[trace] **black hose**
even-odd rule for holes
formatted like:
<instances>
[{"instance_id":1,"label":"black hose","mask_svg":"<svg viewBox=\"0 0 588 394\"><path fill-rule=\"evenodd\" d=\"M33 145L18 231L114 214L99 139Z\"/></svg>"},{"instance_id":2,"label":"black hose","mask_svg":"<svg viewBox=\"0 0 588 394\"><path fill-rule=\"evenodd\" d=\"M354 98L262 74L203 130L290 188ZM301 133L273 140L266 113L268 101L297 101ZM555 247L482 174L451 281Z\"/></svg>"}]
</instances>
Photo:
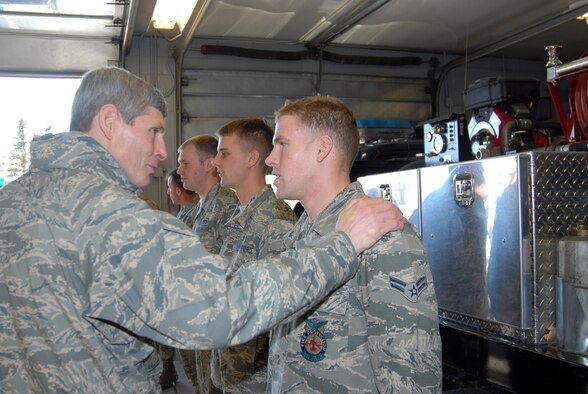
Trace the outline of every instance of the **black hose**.
<instances>
[{"instance_id":1,"label":"black hose","mask_svg":"<svg viewBox=\"0 0 588 394\"><path fill-rule=\"evenodd\" d=\"M530 130L533 125L532 120L528 119L512 119L506 123L504 127L501 128L501 152L504 156L508 149L510 136L512 131L517 130Z\"/></svg>"},{"instance_id":2,"label":"black hose","mask_svg":"<svg viewBox=\"0 0 588 394\"><path fill-rule=\"evenodd\" d=\"M278 51L253 49L227 46L213 45L202 45L199 52L204 55L222 55L243 57L270 60L284 60L288 61L297 60L318 60L322 54L317 48L309 48L303 51ZM384 57L364 56L346 55L338 54L322 50L323 61L324 60L342 64L370 65L383 66L394 66L421 65L423 62L422 58L413 56L397 57Z\"/></svg>"}]
</instances>

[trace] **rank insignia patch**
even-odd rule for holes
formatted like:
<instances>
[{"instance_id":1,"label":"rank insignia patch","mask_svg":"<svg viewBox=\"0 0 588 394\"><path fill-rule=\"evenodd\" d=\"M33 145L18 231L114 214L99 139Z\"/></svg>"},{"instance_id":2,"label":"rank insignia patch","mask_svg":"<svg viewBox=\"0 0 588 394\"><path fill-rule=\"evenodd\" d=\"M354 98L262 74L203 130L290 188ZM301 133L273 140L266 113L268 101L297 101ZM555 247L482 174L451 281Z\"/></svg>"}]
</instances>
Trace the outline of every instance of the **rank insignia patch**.
<instances>
[{"instance_id":1,"label":"rank insignia patch","mask_svg":"<svg viewBox=\"0 0 588 394\"><path fill-rule=\"evenodd\" d=\"M327 349L327 342L323 332L327 321L309 320L305 320L305 331L302 335L300 340L301 354L307 361L316 362L323 360L325 357L325 353Z\"/></svg>"},{"instance_id":2,"label":"rank insignia patch","mask_svg":"<svg viewBox=\"0 0 588 394\"><path fill-rule=\"evenodd\" d=\"M395 290L399 292L405 296L409 301L413 302L417 302L420 294L429 286L424 275L415 282L406 283L400 279L393 277L389 277L390 286Z\"/></svg>"}]
</instances>

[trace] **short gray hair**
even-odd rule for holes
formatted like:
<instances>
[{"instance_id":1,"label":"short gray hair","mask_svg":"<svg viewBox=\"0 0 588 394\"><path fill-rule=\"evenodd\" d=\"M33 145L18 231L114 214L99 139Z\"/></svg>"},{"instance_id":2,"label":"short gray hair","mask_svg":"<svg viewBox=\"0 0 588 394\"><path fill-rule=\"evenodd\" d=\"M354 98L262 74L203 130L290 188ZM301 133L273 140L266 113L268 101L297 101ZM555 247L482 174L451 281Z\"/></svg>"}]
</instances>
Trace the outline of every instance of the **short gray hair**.
<instances>
[{"instance_id":1,"label":"short gray hair","mask_svg":"<svg viewBox=\"0 0 588 394\"><path fill-rule=\"evenodd\" d=\"M167 117L167 106L164 96L159 90L142 79L126 70L115 67L102 67L88 72L83 76L82 81L74 97L71 116L70 130L85 132L90 129L92 120L98 113L101 107L108 104L116 106L123 119L127 124L137 117L144 113L147 107L153 107L162 113L163 117Z\"/></svg>"}]
</instances>

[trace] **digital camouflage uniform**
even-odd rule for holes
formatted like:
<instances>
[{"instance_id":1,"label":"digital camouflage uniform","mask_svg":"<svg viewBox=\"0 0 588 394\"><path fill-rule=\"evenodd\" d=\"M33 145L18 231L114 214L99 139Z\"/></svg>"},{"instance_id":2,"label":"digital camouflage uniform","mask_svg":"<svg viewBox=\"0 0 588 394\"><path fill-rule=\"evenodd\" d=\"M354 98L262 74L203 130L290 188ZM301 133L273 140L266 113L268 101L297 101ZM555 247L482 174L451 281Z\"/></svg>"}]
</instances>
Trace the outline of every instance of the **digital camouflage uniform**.
<instances>
[{"instance_id":1,"label":"digital camouflage uniform","mask_svg":"<svg viewBox=\"0 0 588 394\"><path fill-rule=\"evenodd\" d=\"M430 271L424 253L424 248L412 226L406 224L403 231L390 233L360 256L360 269L351 280L336 290L323 302L294 322L286 323L272 330L269 365L272 393L425 393L441 391L441 343L438 329L437 304ZM305 212L287 238L290 245L302 246L309 240L334 231L337 219L342 209L350 200L364 195L360 184L356 182L345 188L312 222Z\"/></svg>"},{"instance_id":2,"label":"digital camouflage uniform","mask_svg":"<svg viewBox=\"0 0 588 394\"><path fill-rule=\"evenodd\" d=\"M284 201L277 199L271 187L267 185L244 207L238 207L233 215L225 225L222 237L223 243L220 254L232 262L226 274L230 275L242 265L247 262L263 258L269 254L275 255L281 253L284 249L284 236L293 226L297 218L291 208ZM222 388L225 392L238 393L264 393L267 385L267 365L269 338L268 334L263 334L243 345L212 351L211 364L213 384L217 387Z\"/></svg>"},{"instance_id":3,"label":"digital camouflage uniform","mask_svg":"<svg viewBox=\"0 0 588 394\"><path fill-rule=\"evenodd\" d=\"M202 243L209 252L215 254L219 254L222 243L222 233L224 225L233 213L239 202L237 197L231 189L221 187L220 183L216 183L209 191L205 197L201 199L196 209L196 213L194 217L193 231L198 235ZM187 350L181 352L182 359L187 362L188 368L187 375L198 389L201 394L205 394L219 392L213 388L210 369L210 350L197 351ZM226 265L217 267L220 269L226 269Z\"/></svg>"},{"instance_id":4,"label":"digital camouflage uniform","mask_svg":"<svg viewBox=\"0 0 588 394\"><path fill-rule=\"evenodd\" d=\"M234 192L230 189L221 187L219 182L212 187L204 198L200 200L194 218L193 230L200 238L202 243L210 253L218 254L223 243L222 236L224 225L230 217L239 203L238 199Z\"/></svg>"},{"instance_id":5,"label":"digital camouflage uniform","mask_svg":"<svg viewBox=\"0 0 588 394\"><path fill-rule=\"evenodd\" d=\"M81 132L34 137L31 146L31 166L29 172L0 189L0 391L19 393L160 393L158 381L161 370L158 354L142 338L184 349L218 348L244 343L301 309L307 309L352 275L358 264L354 249L346 235L340 232L301 249L286 251L278 258L244 266L227 282L221 256L210 255L202 246L197 236L174 216L162 211L154 211L136 197L138 193L114 158L93 139Z\"/></svg>"},{"instance_id":6,"label":"digital camouflage uniform","mask_svg":"<svg viewBox=\"0 0 588 394\"><path fill-rule=\"evenodd\" d=\"M173 363L174 352L174 348L158 343L154 343L162 361L165 363L167 360L171 360ZM142 200L145 201L150 208L155 210L159 210L159 207L152 199L141 193L138 197ZM165 367L163 371L161 376L165 375ZM162 380L160 376L160 384ZM177 374L176 379L177 381Z\"/></svg>"},{"instance_id":7,"label":"digital camouflage uniform","mask_svg":"<svg viewBox=\"0 0 588 394\"><path fill-rule=\"evenodd\" d=\"M185 207L181 206L176 216L176 217L183 222L189 227L192 228L194 223L194 218L196 214L199 200L200 200L199 196L196 192L191 200ZM195 378L196 374L195 356L193 350L180 349L179 352L181 356L184 370L187 376L191 379L196 388ZM163 345L160 349L160 354L162 359L169 359L174 357L174 349Z\"/></svg>"},{"instance_id":8,"label":"digital camouflage uniform","mask_svg":"<svg viewBox=\"0 0 588 394\"><path fill-rule=\"evenodd\" d=\"M188 227L193 228L194 223L194 219L196 215L200 199L198 194L194 194L192 199L189 204L185 207L181 207L176 216L180 220L185 223Z\"/></svg>"}]
</instances>

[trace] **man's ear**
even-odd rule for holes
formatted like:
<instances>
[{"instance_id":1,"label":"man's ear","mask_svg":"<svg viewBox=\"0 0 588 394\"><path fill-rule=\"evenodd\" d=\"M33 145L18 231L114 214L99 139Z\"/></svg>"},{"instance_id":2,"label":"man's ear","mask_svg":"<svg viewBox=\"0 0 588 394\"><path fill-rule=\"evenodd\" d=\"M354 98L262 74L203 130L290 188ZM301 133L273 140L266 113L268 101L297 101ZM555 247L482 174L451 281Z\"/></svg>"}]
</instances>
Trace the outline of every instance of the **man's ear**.
<instances>
[{"instance_id":1,"label":"man's ear","mask_svg":"<svg viewBox=\"0 0 588 394\"><path fill-rule=\"evenodd\" d=\"M247 162L248 166L251 167L256 166L260 159L260 154L258 150L257 149L253 149L248 153Z\"/></svg>"},{"instance_id":2,"label":"man's ear","mask_svg":"<svg viewBox=\"0 0 588 394\"><path fill-rule=\"evenodd\" d=\"M116 107L112 104L106 104L99 109L98 116L98 123L101 131L104 136L109 140L111 140L113 136L113 130L118 119L120 115Z\"/></svg>"},{"instance_id":3,"label":"man's ear","mask_svg":"<svg viewBox=\"0 0 588 394\"><path fill-rule=\"evenodd\" d=\"M324 136L319 137L317 141L318 150L317 155L317 160L320 162L324 160L330 153L333 148L333 141L331 137L327 135L322 135Z\"/></svg>"},{"instance_id":4,"label":"man's ear","mask_svg":"<svg viewBox=\"0 0 588 394\"><path fill-rule=\"evenodd\" d=\"M214 157L215 156L207 158L204 162L204 165L207 172L216 171L216 167L213 165Z\"/></svg>"}]
</instances>

